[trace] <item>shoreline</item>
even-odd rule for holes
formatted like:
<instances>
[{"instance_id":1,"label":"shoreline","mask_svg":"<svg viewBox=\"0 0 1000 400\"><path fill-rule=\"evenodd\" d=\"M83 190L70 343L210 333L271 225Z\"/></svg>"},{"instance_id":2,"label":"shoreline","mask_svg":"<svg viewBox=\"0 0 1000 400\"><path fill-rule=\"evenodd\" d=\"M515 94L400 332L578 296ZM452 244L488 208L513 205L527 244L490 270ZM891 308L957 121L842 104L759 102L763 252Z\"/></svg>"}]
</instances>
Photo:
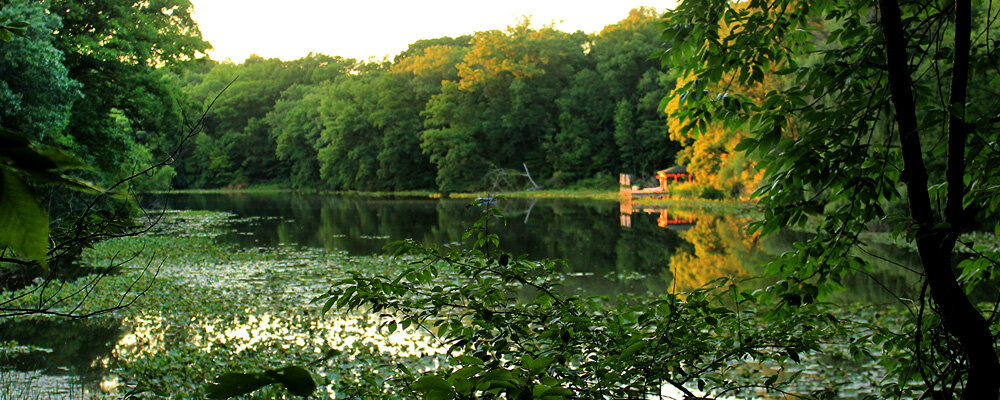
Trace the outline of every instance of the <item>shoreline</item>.
<instances>
[{"instance_id":1,"label":"shoreline","mask_svg":"<svg viewBox=\"0 0 1000 400\"><path fill-rule=\"evenodd\" d=\"M214 189L187 189L163 191L149 191L142 194L166 195L201 194L280 194L284 193L330 195L379 198L384 197L394 197L464 199L472 199L480 197L494 197L540 199L571 199L609 201L621 201L620 193L616 190L588 189L546 189L534 191L496 192L485 191L444 193L428 190L394 191L344 191L305 189L273 188L266 187L251 188L228 189L224 188ZM632 199L635 204L655 206L675 206L697 208L744 210L752 210L756 208L755 202L739 200L683 198L665 199L645 199Z\"/></svg>"}]
</instances>

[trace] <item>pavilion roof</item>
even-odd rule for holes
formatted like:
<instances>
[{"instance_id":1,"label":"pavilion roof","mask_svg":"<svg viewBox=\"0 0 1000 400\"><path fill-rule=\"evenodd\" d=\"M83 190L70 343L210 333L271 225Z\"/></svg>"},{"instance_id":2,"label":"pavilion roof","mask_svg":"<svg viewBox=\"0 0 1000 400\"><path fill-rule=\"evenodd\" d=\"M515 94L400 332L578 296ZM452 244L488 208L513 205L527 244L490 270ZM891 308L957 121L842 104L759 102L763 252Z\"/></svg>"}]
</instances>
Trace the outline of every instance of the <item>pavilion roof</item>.
<instances>
[{"instance_id":1,"label":"pavilion roof","mask_svg":"<svg viewBox=\"0 0 1000 400\"><path fill-rule=\"evenodd\" d=\"M663 170L657 171L657 174L687 174L688 172L687 168L684 166L677 165Z\"/></svg>"}]
</instances>

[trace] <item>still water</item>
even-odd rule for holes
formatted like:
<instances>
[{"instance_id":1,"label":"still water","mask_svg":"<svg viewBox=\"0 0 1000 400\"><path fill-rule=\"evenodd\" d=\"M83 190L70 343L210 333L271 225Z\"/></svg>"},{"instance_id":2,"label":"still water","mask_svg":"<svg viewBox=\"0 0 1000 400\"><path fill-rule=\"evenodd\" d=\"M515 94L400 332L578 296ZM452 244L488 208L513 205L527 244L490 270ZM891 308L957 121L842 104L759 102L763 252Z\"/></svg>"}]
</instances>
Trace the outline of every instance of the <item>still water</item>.
<instances>
[{"instance_id":1,"label":"still water","mask_svg":"<svg viewBox=\"0 0 1000 400\"><path fill-rule=\"evenodd\" d=\"M737 213L679 210L628 202L561 199L500 199L492 204L507 218L505 224L491 224L501 238L501 247L515 256L524 256L531 260L557 259L565 261L564 270L571 276L585 277L574 281L588 294L613 295L627 291L648 290L653 293L694 289L715 278L749 276L760 272L763 264L782 253L793 249L792 243L807 236L797 232L785 232L762 238L746 235L743 230L750 217ZM351 255L388 254L385 244L404 239L414 239L428 245L460 244L463 234L482 213L471 199L381 198L283 194L195 194L163 196L150 203L175 210L205 210L230 212L239 217L230 224L231 229L216 240L247 248L289 245L345 252ZM894 301L886 289L902 294L908 293L914 276L898 275L895 267L891 273L878 267L883 260L869 259L876 267L874 273L880 284L863 275L850 277L846 283L851 290L842 295L847 301L877 303ZM916 258L911 251L886 245L872 244L870 250L890 260L916 266ZM644 284L635 288L636 281Z\"/></svg>"},{"instance_id":2,"label":"still water","mask_svg":"<svg viewBox=\"0 0 1000 400\"><path fill-rule=\"evenodd\" d=\"M383 246L393 241L415 239L429 245L440 245L460 242L463 234L480 215L481 209L467 199L389 199L303 195L175 195L160 199L169 209L227 211L250 219L234 224L235 231L219 239L244 246L271 246L288 243L331 250L341 250L353 255L369 255L387 252ZM524 255L534 259L553 258L565 259L572 268L583 271L604 270L626 265L644 270L653 270L667 267L667 258L684 242L679 233L694 227L693 223L673 225L664 230L657 226L657 214L633 212L634 223L631 228L621 226L619 204L615 202L569 200L501 199L492 204L506 216L506 226L497 226L504 248L516 255Z\"/></svg>"},{"instance_id":3,"label":"still water","mask_svg":"<svg viewBox=\"0 0 1000 400\"><path fill-rule=\"evenodd\" d=\"M336 275L350 256L385 256L388 242L411 238L429 245L461 245L463 233L482 213L470 200L354 197L284 194L214 194L210 195L171 195L145 199L150 208L225 212L224 217L211 221L214 233L193 245L224 249L199 255L189 248L162 253L166 264L158 277L178 286L181 297L202 295L183 304L171 294L152 297L123 313L80 321L42 319L7 321L0 325L0 339L16 341L25 350L5 354L0 379L0 398L80 398L147 385L169 389L186 386L161 370L174 369L172 373L193 375L188 380L200 385L216 371L184 371L170 364L209 360L221 365L233 365L232 351L266 360L289 353L289 345L302 353L320 352L323 347L375 345L374 353L405 357L439 352L435 345L415 335L379 343L371 323L356 319L319 320L289 313L320 293L326 275ZM617 202L544 199L500 199L494 204L506 217L506 224L490 225L500 235L502 249L533 260L562 259L567 289L590 295L653 294L693 289L713 279L726 276L751 276L803 235L792 232L760 238L743 233L746 216L672 210ZM906 295L917 278L882 269L876 264L872 272L849 278L839 300L879 304L893 301L887 290ZM878 250L891 259L913 262L906 250L881 245ZM158 235L184 236L191 232L166 230ZM183 306L200 300L214 305Z\"/></svg>"}]
</instances>

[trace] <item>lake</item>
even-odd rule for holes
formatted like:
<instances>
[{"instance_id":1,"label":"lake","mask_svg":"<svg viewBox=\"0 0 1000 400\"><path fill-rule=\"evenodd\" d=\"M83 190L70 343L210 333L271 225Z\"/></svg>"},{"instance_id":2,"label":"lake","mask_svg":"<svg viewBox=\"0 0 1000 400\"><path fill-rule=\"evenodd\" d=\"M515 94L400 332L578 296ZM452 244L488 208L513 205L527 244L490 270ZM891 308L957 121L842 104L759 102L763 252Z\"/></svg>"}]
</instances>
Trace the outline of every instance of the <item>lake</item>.
<instances>
[{"instance_id":1,"label":"lake","mask_svg":"<svg viewBox=\"0 0 1000 400\"><path fill-rule=\"evenodd\" d=\"M792 242L807 238L803 233L787 232L763 238L749 237L741 231L750 218L745 214L686 209L677 210L628 202L561 199L499 199L494 205L506 218L506 224L491 224L501 238L501 247L515 256L524 256L532 260L563 259L569 276L587 276L574 282L588 289L588 294L614 295L622 292L648 290L654 293L661 293L671 289L689 290L721 276L748 276L760 271L760 266L779 254L793 249ZM388 198L285 194L194 194L165 196L152 204L170 209L223 211L235 214L227 232L216 239L244 248L290 245L344 252L351 255L389 254L385 244L405 239L415 239L427 245L459 244L463 234L482 213L471 199ZM870 277L856 276L847 282L851 289L845 300L874 303L894 301L885 289L900 293L910 292L913 276L897 275L894 267L888 275L876 267L875 273L885 287L874 283ZM872 250L891 260L916 265L917 260L911 251L884 244L872 244ZM877 266L882 260L868 258Z\"/></svg>"},{"instance_id":2,"label":"lake","mask_svg":"<svg viewBox=\"0 0 1000 400\"><path fill-rule=\"evenodd\" d=\"M419 333L402 331L387 340L378 333L372 316L319 317L309 303L348 268L378 268L393 264L385 244L409 238L431 246L462 246L463 234L480 215L481 205L472 205L472 200L279 194L190 194L157 196L143 200L150 208L171 210L150 236L96 246L84 259L98 266L130 252L141 253L117 279L108 279L109 292L130 290L133 282L155 279L157 283L126 311L85 320L39 319L13 320L0 324L0 337L18 342L14 351L7 350L0 383L1 398L84 398L109 391L193 391L217 373L283 360L307 361L332 348L370 355L345 361L349 371L367 368L375 371L398 362L424 363L442 350ZM694 289L718 277L744 277L756 274L768 260L791 248L791 242L807 236L792 231L761 238L743 233L746 215L679 210L610 201L550 199L499 199L490 204L506 215L506 224L494 223L490 227L501 236L501 249L531 260L561 259L566 291L587 295L615 296L622 294L645 296ZM847 290L830 297L832 301L890 305L898 295L913 295L916 278L884 265L878 258L870 258L874 269L846 279ZM887 245L871 246L883 257L913 264L912 252ZM329 370L327 380L344 379L342 370Z\"/></svg>"}]
</instances>

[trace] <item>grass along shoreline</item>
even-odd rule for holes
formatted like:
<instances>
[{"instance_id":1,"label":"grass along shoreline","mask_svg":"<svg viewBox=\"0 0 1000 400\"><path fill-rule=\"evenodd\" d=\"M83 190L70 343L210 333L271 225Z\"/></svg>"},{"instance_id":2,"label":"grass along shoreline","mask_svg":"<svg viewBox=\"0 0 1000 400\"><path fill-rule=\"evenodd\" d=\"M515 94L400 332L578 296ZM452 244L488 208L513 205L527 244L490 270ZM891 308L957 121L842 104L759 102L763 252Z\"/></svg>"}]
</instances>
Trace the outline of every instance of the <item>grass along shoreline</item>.
<instances>
[{"instance_id":1,"label":"grass along shoreline","mask_svg":"<svg viewBox=\"0 0 1000 400\"><path fill-rule=\"evenodd\" d=\"M278 194L284 193L297 194L316 194L378 198L393 197L469 199L485 197L540 199L571 199L613 201L620 201L621 197L617 190L603 189L547 189L528 191L494 192L490 191L460 192L445 193L427 190L397 191L344 191L282 188L278 187L247 187L243 188L192 189L162 191L151 191L146 193L155 195L166 194ZM654 198L634 199L634 204L696 210L743 212L756 210L756 204L748 201L688 198L652 199Z\"/></svg>"}]
</instances>

